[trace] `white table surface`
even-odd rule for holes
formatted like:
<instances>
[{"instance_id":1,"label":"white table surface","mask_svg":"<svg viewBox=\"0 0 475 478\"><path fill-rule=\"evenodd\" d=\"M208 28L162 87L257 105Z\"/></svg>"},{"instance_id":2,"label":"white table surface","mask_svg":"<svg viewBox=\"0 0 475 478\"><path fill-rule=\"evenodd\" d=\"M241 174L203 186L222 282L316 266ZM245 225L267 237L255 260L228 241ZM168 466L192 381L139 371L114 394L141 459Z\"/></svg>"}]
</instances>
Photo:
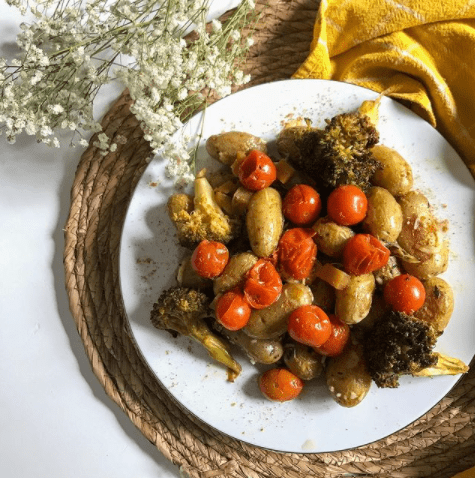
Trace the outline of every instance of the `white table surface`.
<instances>
[{"instance_id":1,"label":"white table surface","mask_svg":"<svg viewBox=\"0 0 475 478\"><path fill-rule=\"evenodd\" d=\"M63 254L63 229L69 210L70 190L81 151L65 147L53 149L37 144L32 137L21 137L14 146L7 144L4 137L0 138L0 347L0 478L119 478L124 477L157 478L176 478L180 476L178 468L169 462L135 427L122 410L109 398L93 373L71 315L64 283ZM11 57L15 51L15 38L22 18L17 11L0 0L0 57ZM123 88L111 89L102 98L97 110L99 117L104 113ZM219 9L237 4L236 0L220 0Z\"/></svg>"}]
</instances>

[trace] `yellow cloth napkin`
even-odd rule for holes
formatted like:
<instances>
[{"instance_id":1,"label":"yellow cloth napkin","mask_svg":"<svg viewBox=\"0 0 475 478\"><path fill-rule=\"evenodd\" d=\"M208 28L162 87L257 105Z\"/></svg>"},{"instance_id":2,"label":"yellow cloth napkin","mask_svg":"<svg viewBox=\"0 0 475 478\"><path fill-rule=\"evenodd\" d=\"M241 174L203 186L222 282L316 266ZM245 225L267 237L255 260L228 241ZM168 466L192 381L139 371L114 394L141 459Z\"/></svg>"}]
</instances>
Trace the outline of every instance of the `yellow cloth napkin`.
<instances>
[{"instance_id":1,"label":"yellow cloth napkin","mask_svg":"<svg viewBox=\"0 0 475 478\"><path fill-rule=\"evenodd\" d=\"M475 478L475 468L472 468L464 472L458 474L453 477L454 478Z\"/></svg>"},{"instance_id":2,"label":"yellow cloth napkin","mask_svg":"<svg viewBox=\"0 0 475 478\"><path fill-rule=\"evenodd\" d=\"M321 0L309 56L295 74L294 78L318 78L342 81L369 88L378 92L391 88L389 96L400 100L437 128L458 152L475 177L475 0Z\"/></svg>"}]
</instances>

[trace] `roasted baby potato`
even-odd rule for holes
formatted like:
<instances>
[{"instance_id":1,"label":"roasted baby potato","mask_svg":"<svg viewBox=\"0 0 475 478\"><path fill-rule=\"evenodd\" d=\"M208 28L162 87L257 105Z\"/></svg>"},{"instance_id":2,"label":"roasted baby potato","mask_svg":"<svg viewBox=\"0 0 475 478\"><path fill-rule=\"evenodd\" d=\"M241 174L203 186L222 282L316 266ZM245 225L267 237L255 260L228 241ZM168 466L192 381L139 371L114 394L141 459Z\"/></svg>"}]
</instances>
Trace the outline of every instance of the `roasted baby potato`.
<instances>
[{"instance_id":1,"label":"roasted baby potato","mask_svg":"<svg viewBox=\"0 0 475 478\"><path fill-rule=\"evenodd\" d=\"M252 150L259 150L265 152L267 151L267 146L264 140L251 134L244 132L232 131L210 136L206 143L206 148L211 157L215 158L225 165L231 166L237 158L239 153L246 155Z\"/></svg>"},{"instance_id":2,"label":"roasted baby potato","mask_svg":"<svg viewBox=\"0 0 475 478\"><path fill-rule=\"evenodd\" d=\"M246 225L252 251L259 257L269 257L274 251L282 234L284 220L282 210L282 202L281 197L277 190L267 187L253 194L249 202L246 217Z\"/></svg>"},{"instance_id":3,"label":"roasted baby potato","mask_svg":"<svg viewBox=\"0 0 475 478\"><path fill-rule=\"evenodd\" d=\"M373 184L387 189L393 196L398 196L403 195L409 192L413 185L413 176L411 167L405 159L396 151L384 145L376 145L371 149L374 158L380 162L382 168L376 171L372 179Z\"/></svg>"},{"instance_id":4,"label":"roasted baby potato","mask_svg":"<svg viewBox=\"0 0 475 478\"><path fill-rule=\"evenodd\" d=\"M303 344L294 341L290 341L284 345L284 361L289 370L303 380L310 380L320 375L323 370L323 357L312 348Z\"/></svg>"},{"instance_id":5,"label":"roasted baby potato","mask_svg":"<svg viewBox=\"0 0 475 478\"><path fill-rule=\"evenodd\" d=\"M302 138L310 129L308 125L303 121L296 121L295 124L287 125L282 129L277 138L276 142L278 153L283 157L297 162L301 157L302 153L302 147L300 143Z\"/></svg>"},{"instance_id":6,"label":"roasted baby potato","mask_svg":"<svg viewBox=\"0 0 475 478\"><path fill-rule=\"evenodd\" d=\"M312 292L313 296L313 304L318 306L328 313L329 313L333 310L335 302L335 289L329 284L323 280L317 278L310 284L310 288Z\"/></svg>"},{"instance_id":7,"label":"roasted baby potato","mask_svg":"<svg viewBox=\"0 0 475 478\"><path fill-rule=\"evenodd\" d=\"M397 202L393 195L385 188L375 186L371 188L367 195L368 206L366 216L362 223L364 230L381 240L388 242L393 242L397 240L402 228L402 212L401 207Z\"/></svg>"},{"instance_id":8,"label":"roasted baby potato","mask_svg":"<svg viewBox=\"0 0 475 478\"><path fill-rule=\"evenodd\" d=\"M411 191L398 199L402 211L403 217L402 229L397 240L400 246L411 255L420 261L427 261L434 254L440 251L443 243L441 227L439 223L432 213L428 200L421 192Z\"/></svg>"},{"instance_id":9,"label":"roasted baby potato","mask_svg":"<svg viewBox=\"0 0 475 478\"><path fill-rule=\"evenodd\" d=\"M258 259L253 253L248 252L244 252L233 255L230 259L221 275L214 279L213 284L214 295L221 294L235 287L243 282L247 273L254 265Z\"/></svg>"},{"instance_id":10,"label":"roasted baby potato","mask_svg":"<svg viewBox=\"0 0 475 478\"><path fill-rule=\"evenodd\" d=\"M432 277L422 281L426 294L425 302L422 307L414 313L415 317L428 322L440 333L447 327L454 309L454 296L452 288L445 280L439 277Z\"/></svg>"},{"instance_id":11,"label":"roasted baby potato","mask_svg":"<svg viewBox=\"0 0 475 478\"><path fill-rule=\"evenodd\" d=\"M191 265L191 255L183 260L180 265L177 272L177 281L180 286L193 289L201 290L210 289L212 286L212 280L204 278L198 275Z\"/></svg>"},{"instance_id":12,"label":"roasted baby potato","mask_svg":"<svg viewBox=\"0 0 475 478\"><path fill-rule=\"evenodd\" d=\"M446 239L442 244L441 248L430 255L428 260L416 262L411 262L403 260L401 262L402 266L406 272L415 276L421 279L425 279L431 277L439 275L447 270L449 261L449 243Z\"/></svg>"},{"instance_id":13,"label":"roasted baby potato","mask_svg":"<svg viewBox=\"0 0 475 478\"><path fill-rule=\"evenodd\" d=\"M327 217L325 217L317 220L315 224L312 227L316 232L314 239L319 251L333 258L341 258L346 241L355 235L353 231L350 227L342 226L337 224Z\"/></svg>"},{"instance_id":14,"label":"roasted baby potato","mask_svg":"<svg viewBox=\"0 0 475 478\"><path fill-rule=\"evenodd\" d=\"M263 364L272 364L277 362L283 357L284 349L282 342L276 339L258 339L250 337L241 330L233 331L228 330L218 324L217 330L231 342L241 348L246 354L252 362Z\"/></svg>"},{"instance_id":15,"label":"roasted baby potato","mask_svg":"<svg viewBox=\"0 0 475 478\"><path fill-rule=\"evenodd\" d=\"M354 344L350 341L343 353L335 357L329 358L326 368L326 382L331 395L339 405L346 407L353 407L360 403L366 396L369 392L372 381L366 366L363 356L363 347L359 344Z\"/></svg>"},{"instance_id":16,"label":"roasted baby potato","mask_svg":"<svg viewBox=\"0 0 475 478\"><path fill-rule=\"evenodd\" d=\"M336 291L336 295L335 314L344 322L348 324L355 324L363 320L368 314L370 310L372 302L372 298L375 287L375 280L373 274L369 273L356 276L351 274L350 283L346 288Z\"/></svg>"},{"instance_id":17,"label":"roasted baby potato","mask_svg":"<svg viewBox=\"0 0 475 478\"><path fill-rule=\"evenodd\" d=\"M283 286L281 295L275 303L263 309L253 310L248 323L242 330L251 337L263 339L269 339L278 337L284 334L287 330L288 319L293 310L303 305L308 305L312 304L313 296L309 287L299 283L288 283Z\"/></svg>"},{"instance_id":18,"label":"roasted baby potato","mask_svg":"<svg viewBox=\"0 0 475 478\"><path fill-rule=\"evenodd\" d=\"M385 302L382 292L375 291L372 298L371 308L367 316L361 321L357 325L358 330L360 328L365 330L371 328L378 319L384 315L390 310L390 306Z\"/></svg>"}]
</instances>

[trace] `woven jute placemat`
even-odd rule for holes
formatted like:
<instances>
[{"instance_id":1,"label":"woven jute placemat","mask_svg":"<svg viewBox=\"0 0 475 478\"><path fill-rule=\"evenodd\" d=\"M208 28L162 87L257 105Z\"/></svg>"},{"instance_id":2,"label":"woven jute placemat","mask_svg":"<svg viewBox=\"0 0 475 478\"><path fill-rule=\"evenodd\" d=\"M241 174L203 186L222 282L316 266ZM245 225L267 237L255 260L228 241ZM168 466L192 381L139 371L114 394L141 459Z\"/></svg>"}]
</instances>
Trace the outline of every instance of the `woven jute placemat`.
<instances>
[{"instance_id":1,"label":"woven jute placemat","mask_svg":"<svg viewBox=\"0 0 475 478\"><path fill-rule=\"evenodd\" d=\"M404 429L373 444L337 453L307 454L283 454L261 449L228 437L202 423L179 406L160 385L135 346L123 307L119 284L118 260L121 230L129 200L151 154L136 118L129 112L130 98L124 91L103 119L104 131L119 145L116 151L103 156L93 144L94 138L80 160L72 189L70 212L65 229L64 261L70 308L94 372L110 398L122 409L141 432L171 461L192 477L208 478L220 476L262 478L285 477L302 478L307 476L326 477L358 476L446 478L475 464L475 438L473 420L475 413L475 372L473 368L440 403L418 420ZM245 67L253 78L249 86L290 77L307 55L318 5L312 0L268 0L256 3L262 15L254 36L255 42Z\"/></svg>"}]
</instances>

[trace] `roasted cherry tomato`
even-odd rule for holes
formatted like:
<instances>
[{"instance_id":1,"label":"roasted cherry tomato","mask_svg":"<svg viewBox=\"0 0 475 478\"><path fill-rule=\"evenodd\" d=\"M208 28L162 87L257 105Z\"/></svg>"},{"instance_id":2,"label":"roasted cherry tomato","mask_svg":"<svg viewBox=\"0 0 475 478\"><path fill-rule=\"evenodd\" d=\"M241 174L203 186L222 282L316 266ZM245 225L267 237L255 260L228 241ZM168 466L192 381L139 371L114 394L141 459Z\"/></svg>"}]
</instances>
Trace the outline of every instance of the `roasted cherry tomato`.
<instances>
[{"instance_id":1,"label":"roasted cherry tomato","mask_svg":"<svg viewBox=\"0 0 475 478\"><path fill-rule=\"evenodd\" d=\"M238 289L234 290L228 291L218 299L216 306L216 320L227 329L235 331L244 327L249 320L251 312L251 308L245 298L243 293Z\"/></svg>"},{"instance_id":2,"label":"roasted cherry tomato","mask_svg":"<svg viewBox=\"0 0 475 478\"><path fill-rule=\"evenodd\" d=\"M268 370L259 376L258 384L260 389L264 396L270 400L282 402L291 400L297 397L303 389L304 381L285 368L276 368Z\"/></svg>"},{"instance_id":3,"label":"roasted cherry tomato","mask_svg":"<svg viewBox=\"0 0 475 478\"><path fill-rule=\"evenodd\" d=\"M254 191L260 190L271 185L276 180L276 168L271 158L264 153L258 150L252 150L240 164L238 170L238 176L241 183L247 189Z\"/></svg>"},{"instance_id":4,"label":"roasted cherry tomato","mask_svg":"<svg viewBox=\"0 0 475 478\"><path fill-rule=\"evenodd\" d=\"M315 350L321 354L327 356L337 356L342 352L348 341L350 336L350 330L348 324L342 322L336 315L332 314L328 316L331 324L331 334L328 340L321 345L322 346L315 347Z\"/></svg>"},{"instance_id":5,"label":"roasted cherry tomato","mask_svg":"<svg viewBox=\"0 0 475 478\"><path fill-rule=\"evenodd\" d=\"M214 278L220 275L223 271L229 260L229 252L225 245L216 241L202 240L195 249L191 258L191 263L192 267L201 277L208 278Z\"/></svg>"},{"instance_id":6,"label":"roasted cherry tomato","mask_svg":"<svg viewBox=\"0 0 475 478\"><path fill-rule=\"evenodd\" d=\"M290 315L288 323L288 333L296 341L312 347L318 347L324 344L330 337L332 329L331 323L327 314L319 307L315 305L305 305L299 307L293 311Z\"/></svg>"},{"instance_id":7,"label":"roasted cherry tomato","mask_svg":"<svg viewBox=\"0 0 475 478\"><path fill-rule=\"evenodd\" d=\"M402 274L388 281L384 289L384 299L395 311L402 312L410 315L422 307L424 303L426 295L424 286L420 280L414 276L407 274Z\"/></svg>"},{"instance_id":8,"label":"roasted cherry tomato","mask_svg":"<svg viewBox=\"0 0 475 478\"><path fill-rule=\"evenodd\" d=\"M290 189L286 194L283 200L283 214L287 219L296 225L301 226L308 226L315 222L319 215L322 207L320 196L316 190L310 186L303 184L297 184Z\"/></svg>"},{"instance_id":9,"label":"roasted cherry tomato","mask_svg":"<svg viewBox=\"0 0 475 478\"><path fill-rule=\"evenodd\" d=\"M367 210L367 200L366 196L362 190L356 186L352 185L344 185L338 187L330 193L327 202L327 214L334 222L340 225L347 226L355 225L360 222L365 218Z\"/></svg>"},{"instance_id":10,"label":"roasted cherry tomato","mask_svg":"<svg viewBox=\"0 0 475 478\"><path fill-rule=\"evenodd\" d=\"M277 250L278 252L278 260L279 268L285 278L292 278L298 280L302 280L308 277L315 262L317 251L317 247L312 238L315 234L315 230L308 228L293 228L285 232L279 241Z\"/></svg>"},{"instance_id":11,"label":"roasted cherry tomato","mask_svg":"<svg viewBox=\"0 0 475 478\"><path fill-rule=\"evenodd\" d=\"M343 264L346 272L355 275L359 275L372 272L384 266L388 261L391 252L375 237L369 234L357 234L349 239L345 245L343 252Z\"/></svg>"},{"instance_id":12,"label":"roasted cherry tomato","mask_svg":"<svg viewBox=\"0 0 475 478\"><path fill-rule=\"evenodd\" d=\"M244 294L246 299L251 307L257 309L262 309L274 303L280 296L282 289L282 281L280 276L273 264L269 261L264 259L259 259L249 272L244 287Z\"/></svg>"}]
</instances>

